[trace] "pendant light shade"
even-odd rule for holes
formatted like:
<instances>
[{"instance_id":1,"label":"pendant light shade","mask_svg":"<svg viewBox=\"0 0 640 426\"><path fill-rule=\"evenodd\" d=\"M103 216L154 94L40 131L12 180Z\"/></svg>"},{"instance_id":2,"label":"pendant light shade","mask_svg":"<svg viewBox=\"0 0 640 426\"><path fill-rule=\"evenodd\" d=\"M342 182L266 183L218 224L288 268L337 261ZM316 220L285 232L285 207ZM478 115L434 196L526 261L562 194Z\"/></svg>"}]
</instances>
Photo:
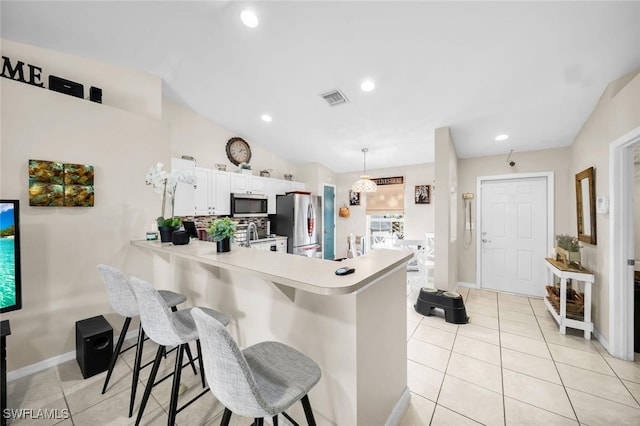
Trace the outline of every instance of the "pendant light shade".
<instances>
[{"instance_id":1,"label":"pendant light shade","mask_svg":"<svg viewBox=\"0 0 640 426\"><path fill-rule=\"evenodd\" d=\"M364 156L364 160L363 175L361 175L359 180L354 183L351 188L355 192L377 192L377 184L370 179L366 172L366 152L368 152L368 148L363 148L362 151Z\"/></svg>"}]
</instances>

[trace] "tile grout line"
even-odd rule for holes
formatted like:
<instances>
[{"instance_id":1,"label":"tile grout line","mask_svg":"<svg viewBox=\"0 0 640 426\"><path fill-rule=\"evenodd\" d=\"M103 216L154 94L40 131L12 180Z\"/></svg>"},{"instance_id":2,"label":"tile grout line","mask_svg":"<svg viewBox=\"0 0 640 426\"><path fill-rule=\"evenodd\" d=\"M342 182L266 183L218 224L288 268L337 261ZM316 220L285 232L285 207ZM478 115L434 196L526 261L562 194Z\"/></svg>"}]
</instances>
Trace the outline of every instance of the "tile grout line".
<instances>
[{"instance_id":1,"label":"tile grout line","mask_svg":"<svg viewBox=\"0 0 640 426\"><path fill-rule=\"evenodd\" d=\"M435 403L434 410L433 410L429 424L430 426L433 422L434 416L435 416L435 412L438 406L438 402L447 373L448 368L453 352L453 348L457 339L459 330L460 330L459 324L454 335L454 340L452 346L450 351L449 349L449 355L443 376L443 378L439 388ZM441 405L439 405L459 415L469 419L476 422L476 420L454 410ZM468 291L467 293L467 299L468 297Z\"/></svg>"},{"instance_id":2,"label":"tile grout line","mask_svg":"<svg viewBox=\"0 0 640 426\"><path fill-rule=\"evenodd\" d=\"M543 332L543 337L551 354L549 344L553 344L575 350L583 352L587 354L598 354L611 370L613 372L614 376L609 375L592 369L557 361L552 357L553 362L564 389L568 396L567 389L572 389L576 391L584 393L588 395L616 403L625 406L629 406L604 396L591 393L578 389L574 389L565 385L557 366L559 364L565 365L592 373L599 374L609 377L615 377L625 389L638 405L638 407L631 407L633 408L640 409L640 402L625 384L623 379L619 376L615 370L607 360L607 359L595 346L592 340L589 340L591 345L595 350L595 352L587 351L558 343L548 342ZM570 398L569 399L570 403L577 419L577 413L576 413ZM538 326L542 329L542 328L538 321ZM538 320L537 315L536 317L536 322Z\"/></svg>"},{"instance_id":3,"label":"tile grout line","mask_svg":"<svg viewBox=\"0 0 640 426\"><path fill-rule=\"evenodd\" d=\"M598 353L613 372L615 376L620 382L622 385L636 402L639 405L636 408L640 409L640 401L636 397L630 390L622 378L621 378L613 367L607 360L599 351Z\"/></svg>"},{"instance_id":4,"label":"tile grout line","mask_svg":"<svg viewBox=\"0 0 640 426\"><path fill-rule=\"evenodd\" d=\"M542 331L541 327L538 320L536 315L536 323L540 329L544 342L551 357L552 363L553 361L553 366L558 376L565 394L575 417L575 419L580 426L581 423L577 414L577 412L572 401L570 397L566 386L558 368L556 361L551 350L549 346L549 342L547 341L546 337Z\"/></svg>"},{"instance_id":5,"label":"tile grout line","mask_svg":"<svg viewBox=\"0 0 640 426\"><path fill-rule=\"evenodd\" d=\"M63 388L59 374L56 374L56 379L66 406L69 415L68 420L70 420L72 425L75 425L75 421L73 420L73 416L72 414L70 405L68 401L66 393ZM60 424L66 421L68 419L66 419L59 422L55 424Z\"/></svg>"},{"instance_id":6,"label":"tile grout line","mask_svg":"<svg viewBox=\"0 0 640 426\"><path fill-rule=\"evenodd\" d=\"M500 308L500 304L499 297L500 296L496 295L496 308L498 316L498 336L500 359L500 369L502 392L503 414L503 421L505 426L507 426L506 401L505 389L504 378L503 353L501 329Z\"/></svg>"}]
</instances>

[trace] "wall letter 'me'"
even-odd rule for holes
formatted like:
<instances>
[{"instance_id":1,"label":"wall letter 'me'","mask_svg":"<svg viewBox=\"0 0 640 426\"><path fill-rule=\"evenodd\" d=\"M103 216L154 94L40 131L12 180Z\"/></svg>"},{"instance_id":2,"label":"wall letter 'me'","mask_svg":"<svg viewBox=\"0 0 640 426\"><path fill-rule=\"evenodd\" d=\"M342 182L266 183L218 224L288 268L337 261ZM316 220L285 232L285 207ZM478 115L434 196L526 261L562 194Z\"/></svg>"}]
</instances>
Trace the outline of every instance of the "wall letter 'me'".
<instances>
[{"instance_id":1,"label":"wall letter 'me'","mask_svg":"<svg viewBox=\"0 0 640 426\"><path fill-rule=\"evenodd\" d=\"M29 81L26 81L24 77L24 62L18 61L14 67L11 66L10 58L2 55L2 72L0 76L32 85L39 87L44 87L44 83L40 82L42 69L39 67L33 65L27 64L29 71Z\"/></svg>"}]
</instances>

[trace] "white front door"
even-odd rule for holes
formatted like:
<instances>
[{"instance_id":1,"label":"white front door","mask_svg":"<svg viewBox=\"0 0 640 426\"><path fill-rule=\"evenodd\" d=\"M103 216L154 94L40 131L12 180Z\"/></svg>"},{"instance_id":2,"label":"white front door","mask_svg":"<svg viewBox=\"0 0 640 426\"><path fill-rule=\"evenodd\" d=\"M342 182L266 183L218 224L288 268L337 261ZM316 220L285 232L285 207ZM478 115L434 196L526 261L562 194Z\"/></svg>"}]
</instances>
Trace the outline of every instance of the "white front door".
<instances>
[{"instance_id":1,"label":"white front door","mask_svg":"<svg viewBox=\"0 0 640 426\"><path fill-rule=\"evenodd\" d=\"M483 181L481 187L481 228L480 232L481 268L481 287L484 288L525 295L543 296L546 277L544 259L547 255L547 207L547 177L531 177L527 178Z\"/></svg>"}]
</instances>

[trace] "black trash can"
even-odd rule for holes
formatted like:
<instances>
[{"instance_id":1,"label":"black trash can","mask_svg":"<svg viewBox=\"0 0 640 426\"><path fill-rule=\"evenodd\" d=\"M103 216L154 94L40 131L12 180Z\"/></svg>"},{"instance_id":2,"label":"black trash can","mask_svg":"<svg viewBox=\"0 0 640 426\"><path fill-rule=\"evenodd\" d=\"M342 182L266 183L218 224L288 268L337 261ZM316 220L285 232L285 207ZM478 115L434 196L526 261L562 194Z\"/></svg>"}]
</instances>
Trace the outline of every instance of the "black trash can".
<instances>
[{"instance_id":1,"label":"black trash can","mask_svg":"<svg viewBox=\"0 0 640 426\"><path fill-rule=\"evenodd\" d=\"M113 328L104 317L101 315L76 322L76 358L85 379L107 370L113 351Z\"/></svg>"}]
</instances>

